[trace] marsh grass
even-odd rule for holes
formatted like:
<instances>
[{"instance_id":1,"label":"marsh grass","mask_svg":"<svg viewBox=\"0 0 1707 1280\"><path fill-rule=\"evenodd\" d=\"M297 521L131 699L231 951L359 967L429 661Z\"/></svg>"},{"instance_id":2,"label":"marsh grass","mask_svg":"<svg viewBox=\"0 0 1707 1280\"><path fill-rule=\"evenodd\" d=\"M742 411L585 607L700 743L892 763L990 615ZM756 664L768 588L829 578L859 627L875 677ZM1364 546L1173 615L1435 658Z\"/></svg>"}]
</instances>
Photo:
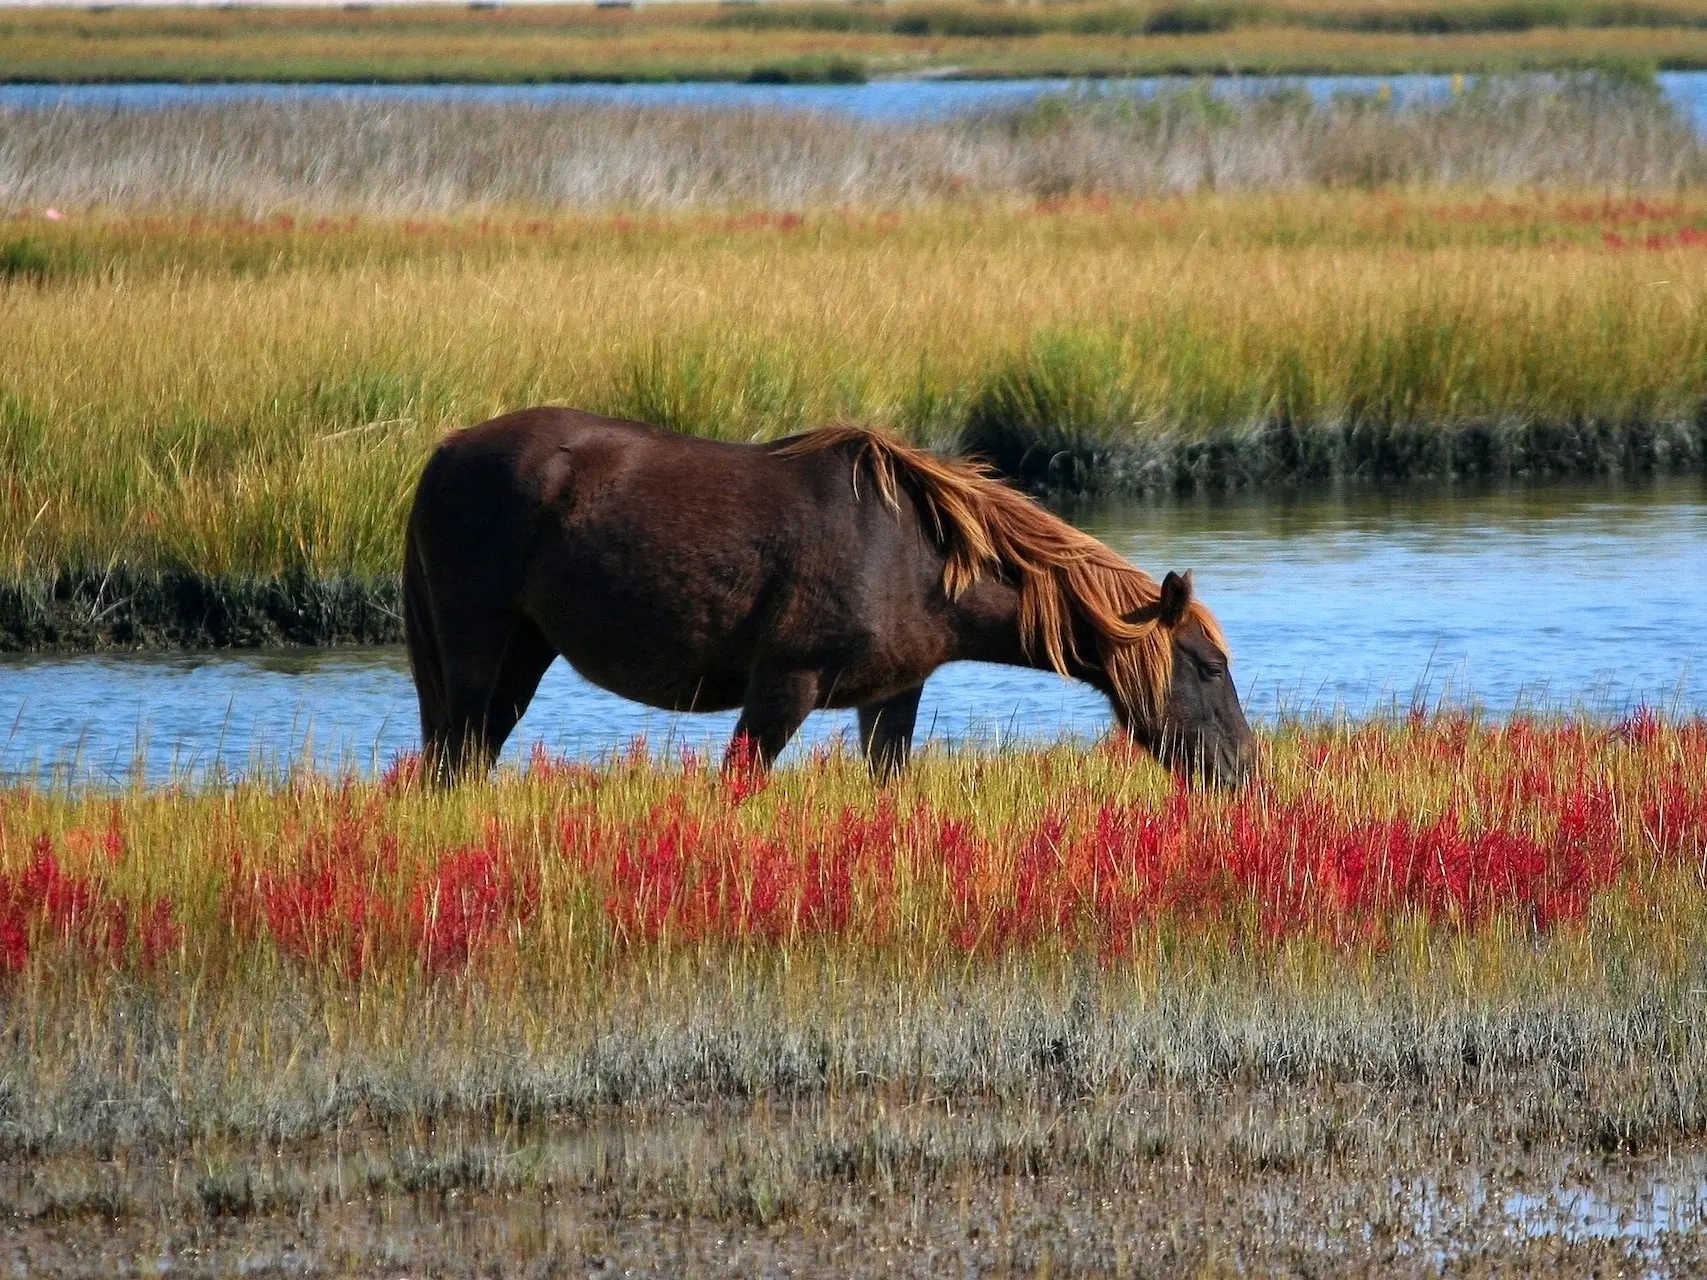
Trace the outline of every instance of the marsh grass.
<instances>
[{"instance_id":1,"label":"marsh grass","mask_svg":"<svg viewBox=\"0 0 1707 1280\"><path fill-rule=\"evenodd\" d=\"M443 432L528 403L568 403L726 439L766 439L836 418L883 424L940 449L981 451L1030 484L1069 490L1155 489L1352 476L1599 474L1699 467L1707 329L1702 326L1698 199L1412 193L1092 200L908 211L479 217L441 221L81 217L14 224L46 274L0 285L7 376L0 392L0 562L16 597L8 644L52 644L55 634L135 643L81 622L79 612L156 628L143 604L172 596L158 575L191 574L237 601L250 581L394 581L402 522L422 459Z\"/></svg>"},{"instance_id":2,"label":"marsh grass","mask_svg":"<svg viewBox=\"0 0 1707 1280\"><path fill-rule=\"evenodd\" d=\"M271 101L144 109L67 107L0 112L0 207L56 206L264 213L447 214L517 206L552 209L756 206L767 209L1086 194L1131 195L1421 183L1673 188L1704 173L1702 142L1661 98L1650 74L1576 73L1555 83L1491 80L1442 101L1396 108L1376 98L1344 97L1316 106L1304 92L1221 98L1201 86L1148 99L1121 95L1047 98L1029 107L920 126L765 111L344 100Z\"/></svg>"},{"instance_id":3,"label":"marsh grass","mask_svg":"<svg viewBox=\"0 0 1707 1280\"><path fill-rule=\"evenodd\" d=\"M7 366L0 384L0 643L8 648L390 637L401 525L422 460L443 432L528 403L566 403L727 440L769 439L838 418L876 423L943 450L978 453L1039 492L1154 491L1356 477L1631 474L1702 466L1707 331L1700 322L1701 146L1642 81L1600 74L1539 86L1490 85L1414 111L1349 99L1321 108L1284 96L1227 104L1198 89L1149 100L1094 95L925 128L753 113L275 103L220 110L16 112L0 135L0 335Z\"/></svg>"},{"instance_id":4,"label":"marsh grass","mask_svg":"<svg viewBox=\"0 0 1707 1280\"><path fill-rule=\"evenodd\" d=\"M111 792L16 788L0 793L0 1149L16 1171L0 1193L20 1224L110 1215L129 1233L146 1221L259 1223L367 1204L481 1198L500 1219L531 1202L609 1225L649 1215L690 1224L849 1230L903 1198L964 1209L942 1244L971 1249L1005 1195L1093 1218L1116 1202L1161 1224L1225 1193L1228 1216L1174 1241L1298 1248L1323 1213L1370 1210L1397 1178L1432 1187L1468 1236L1434 1225L1409 1189L1386 1210L1398 1239L1444 1230L1455 1249L1500 1225L1489 1186L1552 1186L1569 1162L1651 1161L1694 1150L1707 1119L1702 919L1707 730L1638 713L1623 721L1486 724L1451 716L1269 732L1260 795L1187 797L1117 744L998 754L929 752L900 786L876 794L856 761L831 753L775 775L768 785L637 752L588 768L546 759L449 796L417 792L405 766L383 781L317 776ZM1109 813L1227 833L1267 810L1300 833L1283 867L1241 870L1240 837L1187 838L1174 889L1111 934L1083 928L1100 888L1063 918L1056 895ZM1380 882L1390 821L1462 833L1514 852L1448 890L1457 906L1357 895ZM764 889L779 865L806 868L844 838L856 868L845 915L793 915ZM1510 841L1573 852L1562 880ZM1287 1227L1260 1207L1314 1187ZM1119 883L1146 874L1136 845L1109 865ZM409 918L439 941L427 950L387 931ZM113 904L136 913L121 945L113 944ZM1271 891L1304 914L1268 917ZM988 914L969 930L956 902ZM1452 1172L1481 1168L1481 1192Z\"/></svg>"}]
</instances>

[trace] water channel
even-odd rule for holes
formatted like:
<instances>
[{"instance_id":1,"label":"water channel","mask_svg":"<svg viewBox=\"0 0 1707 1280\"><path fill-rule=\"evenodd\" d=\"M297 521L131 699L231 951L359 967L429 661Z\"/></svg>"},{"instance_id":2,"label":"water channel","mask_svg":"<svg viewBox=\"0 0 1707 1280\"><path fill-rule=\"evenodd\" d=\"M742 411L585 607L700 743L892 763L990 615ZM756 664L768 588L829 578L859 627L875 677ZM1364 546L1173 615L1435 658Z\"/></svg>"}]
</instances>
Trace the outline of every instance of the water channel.
<instances>
[{"instance_id":1,"label":"water channel","mask_svg":"<svg viewBox=\"0 0 1707 1280\"><path fill-rule=\"evenodd\" d=\"M1378 488L1092 507L1069 514L1150 572L1192 568L1201 596L1217 611L1234 646L1234 676L1257 719L1364 714L1409 706L1471 705L1497 715L1524 708L1618 715L1642 703L1676 714L1707 714L1707 481L1692 479L1640 483L1389 490ZM216 765L237 771L311 758L321 766L372 769L418 744L413 691L401 649L345 649L0 657L0 773L25 774L69 766L91 781L123 781L139 763L151 779ZM937 743L1002 743L1100 735L1110 723L1106 704L1089 689L1046 674L961 663L940 671L926 687L919 732ZM654 749L717 749L732 729L733 715L674 715L630 704L587 684L560 662L553 667L506 753L514 761L536 742L557 753L592 759L644 737ZM851 712L813 715L797 742L809 746L851 731Z\"/></svg>"},{"instance_id":2,"label":"water channel","mask_svg":"<svg viewBox=\"0 0 1707 1280\"><path fill-rule=\"evenodd\" d=\"M1302 88L1322 103L1340 94L1390 94L1392 102L1404 104L1449 96L1466 79L1447 75L1405 74L1389 76L1226 76L1210 78L1158 76L1097 79L1048 77L996 80L937 78L883 78L857 84L755 84L735 82L564 83L548 84L292 84L258 83L0 84L0 109L78 106L137 108L257 101L334 99L546 104L569 103L751 109L841 113L867 119L896 121L938 119L975 110L1024 105L1044 95L1087 92L1148 95L1202 83L1223 98ZM1696 128L1707 132L1707 71L1676 71L1657 76L1662 93Z\"/></svg>"}]
</instances>

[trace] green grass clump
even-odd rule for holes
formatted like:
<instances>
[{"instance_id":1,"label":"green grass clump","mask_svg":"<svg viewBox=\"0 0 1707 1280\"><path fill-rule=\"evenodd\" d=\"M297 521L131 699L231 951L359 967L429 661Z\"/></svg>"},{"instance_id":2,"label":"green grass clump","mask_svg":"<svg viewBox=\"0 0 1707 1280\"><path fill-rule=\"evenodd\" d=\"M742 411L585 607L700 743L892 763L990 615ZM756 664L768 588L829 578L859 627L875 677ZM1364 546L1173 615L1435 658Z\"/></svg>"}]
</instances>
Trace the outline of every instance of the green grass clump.
<instances>
[{"instance_id":1,"label":"green grass clump","mask_svg":"<svg viewBox=\"0 0 1707 1280\"><path fill-rule=\"evenodd\" d=\"M25 236L0 242L0 281L24 281L43 282L58 272L58 267L53 254L29 237Z\"/></svg>"}]
</instances>

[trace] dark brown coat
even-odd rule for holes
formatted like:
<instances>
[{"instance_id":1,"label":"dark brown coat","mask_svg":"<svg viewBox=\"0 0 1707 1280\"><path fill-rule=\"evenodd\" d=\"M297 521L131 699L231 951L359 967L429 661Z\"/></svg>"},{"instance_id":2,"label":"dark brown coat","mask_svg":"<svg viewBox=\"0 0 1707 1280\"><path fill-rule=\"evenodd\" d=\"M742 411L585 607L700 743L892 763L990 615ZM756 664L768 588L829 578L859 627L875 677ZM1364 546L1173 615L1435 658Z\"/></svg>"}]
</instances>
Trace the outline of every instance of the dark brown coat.
<instances>
[{"instance_id":1,"label":"dark brown coat","mask_svg":"<svg viewBox=\"0 0 1707 1280\"><path fill-rule=\"evenodd\" d=\"M1247 774L1252 747L1214 619L1192 600L1188 575L1157 584L1100 544L970 465L941 460L881 433L841 426L761 446L717 443L567 409L539 408L506 415L446 438L424 469L409 520L404 573L405 621L430 771L442 780L489 764L523 713L548 665L559 653L588 680L624 697L674 711L742 710L738 728L767 766L815 707L858 707L863 748L880 776L906 763L922 683L943 662L967 659L1058 669L1104 690L1124 727L1168 765L1234 783Z\"/></svg>"}]
</instances>

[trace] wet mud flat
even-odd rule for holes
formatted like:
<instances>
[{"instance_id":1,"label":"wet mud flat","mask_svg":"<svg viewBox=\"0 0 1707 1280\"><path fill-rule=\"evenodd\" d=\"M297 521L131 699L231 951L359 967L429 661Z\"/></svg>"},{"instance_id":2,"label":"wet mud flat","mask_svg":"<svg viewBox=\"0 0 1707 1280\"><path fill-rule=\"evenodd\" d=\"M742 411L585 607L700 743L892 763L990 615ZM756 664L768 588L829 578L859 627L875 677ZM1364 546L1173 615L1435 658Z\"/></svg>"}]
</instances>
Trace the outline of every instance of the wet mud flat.
<instances>
[{"instance_id":1,"label":"wet mud flat","mask_svg":"<svg viewBox=\"0 0 1707 1280\"><path fill-rule=\"evenodd\" d=\"M0 1268L29 1275L598 1275L919 1274L992 1275L1683 1274L1707 1264L1707 1145L1699 1136L1631 1149L1524 1137L1524 1083L1515 1080L1507 1101L1430 1098L1420 1093L1340 1086L1146 1092L1080 1103L954 1105L942 1099L887 1100L875 1094L803 1103L756 1102L515 1121L492 1117L343 1128L310 1142L201 1141L171 1153L67 1152L0 1165Z\"/></svg>"}]
</instances>

